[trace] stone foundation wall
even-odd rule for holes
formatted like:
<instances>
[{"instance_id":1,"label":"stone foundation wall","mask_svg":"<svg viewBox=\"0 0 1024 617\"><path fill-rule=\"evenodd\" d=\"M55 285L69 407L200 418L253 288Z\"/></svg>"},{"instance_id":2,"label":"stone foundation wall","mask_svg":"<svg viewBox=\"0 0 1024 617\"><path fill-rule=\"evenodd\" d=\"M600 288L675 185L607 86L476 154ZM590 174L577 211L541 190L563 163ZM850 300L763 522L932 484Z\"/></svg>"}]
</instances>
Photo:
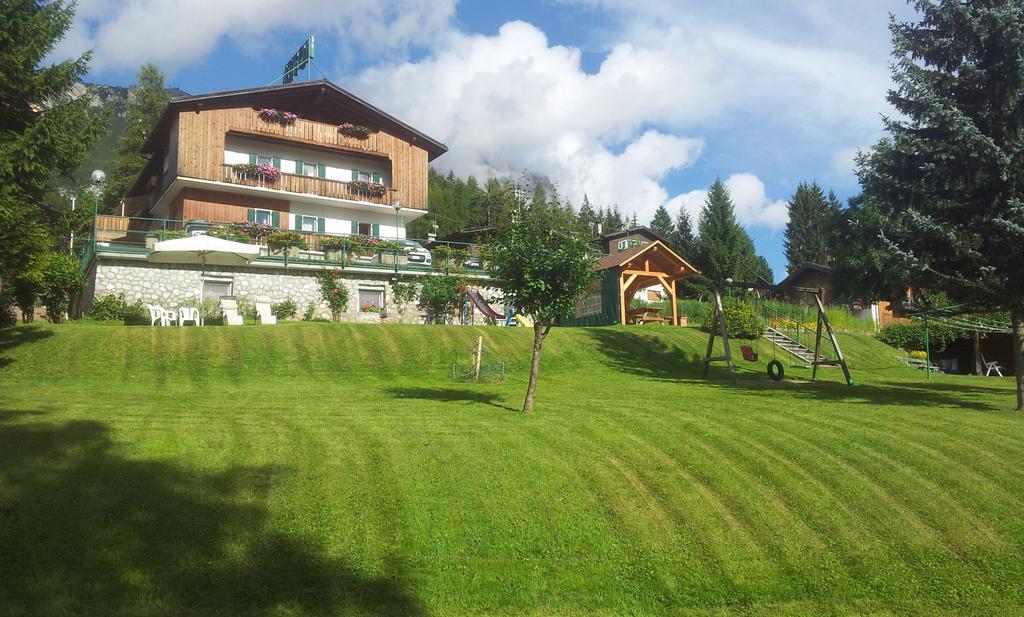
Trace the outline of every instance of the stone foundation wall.
<instances>
[{"instance_id":1,"label":"stone foundation wall","mask_svg":"<svg viewBox=\"0 0 1024 617\"><path fill-rule=\"evenodd\" d=\"M144 304L157 304L167 308L198 305L201 301L201 288L204 279L230 280L234 297L252 299L258 296L267 296L273 304L290 298L297 305L297 317L301 317L310 303L316 307L314 315L319 318L330 318L329 308L320 298L319 287L315 278L320 270L246 267L233 268L208 266L205 271L194 265L153 264L146 262L105 258L95 261L89 272L86 288L82 301L82 312L87 311L94 298L122 293L130 304L140 299ZM346 272L343 279L349 293L349 305L343 319L347 321L376 321L380 317L376 314L359 313L359 289L382 289L389 322L421 322L424 316L414 304L398 307L394 306L391 289L390 276Z\"/></svg>"}]
</instances>

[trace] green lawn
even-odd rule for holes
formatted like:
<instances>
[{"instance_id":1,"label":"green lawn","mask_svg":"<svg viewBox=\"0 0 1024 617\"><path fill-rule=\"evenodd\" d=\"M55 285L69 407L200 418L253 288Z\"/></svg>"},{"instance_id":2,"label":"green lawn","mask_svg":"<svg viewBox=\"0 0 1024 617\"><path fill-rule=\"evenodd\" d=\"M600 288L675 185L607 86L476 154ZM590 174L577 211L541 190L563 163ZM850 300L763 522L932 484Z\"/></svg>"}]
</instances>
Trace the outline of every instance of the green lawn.
<instances>
[{"instance_id":1,"label":"green lawn","mask_svg":"<svg viewBox=\"0 0 1024 617\"><path fill-rule=\"evenodd\" d=\"M797 379L776 384L764 377L764 364L745 364L735 387L715 367L712 381L701 381L699 360L706 338L697 330L650 327L555 330L546 347L535 415L519 414L532 334L517 329L284 323L276 327L157 328L78 324L0 329L0 615L619 615L1024 614L1024 418L1012 412L1011 380L925 375L896 361L896 352L864 336L843 336L856 386L845 386L837 369L823 369L823 382L809 383L807 370L786 368ZM468 359L477 333L484 335L489 360L508 362L509 380L498 384L452 383L450 361Z\"/></svg>"}]
</instances>

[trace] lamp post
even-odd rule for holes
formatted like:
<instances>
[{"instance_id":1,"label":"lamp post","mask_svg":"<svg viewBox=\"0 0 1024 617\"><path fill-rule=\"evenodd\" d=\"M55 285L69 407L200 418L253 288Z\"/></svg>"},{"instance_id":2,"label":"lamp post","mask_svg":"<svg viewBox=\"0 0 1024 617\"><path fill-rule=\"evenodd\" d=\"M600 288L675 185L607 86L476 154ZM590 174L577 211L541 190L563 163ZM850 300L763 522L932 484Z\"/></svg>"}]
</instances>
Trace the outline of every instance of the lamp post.
<instances>
[{"instance_id":1,"label":"lamp post","mask_svg":"<svg viewBox=\"0 0 1024 617\"><path fill-rule=\"evenodd\" d=\"M396 241L400 239L399 235L400 221L400 211L403 207L401 202L399 199L395 199L392 204L393 209L394 208L396 217L395 222L396 222L395 229L396 237Z\"/></svg>"},{"instance_id":2,"label":"lamp post","mask_svg":"<svg viewBox=\"0 0 1024 617\"><path fill-rule=\"evenodd\" d=\"M93 232L93 251L95 252L96 245L97 227L98 209L101 191L106 178L105 172L99 169L92 171L91 177L92 187L94 194L94 209Z\"/></svg>"}]
</instances>

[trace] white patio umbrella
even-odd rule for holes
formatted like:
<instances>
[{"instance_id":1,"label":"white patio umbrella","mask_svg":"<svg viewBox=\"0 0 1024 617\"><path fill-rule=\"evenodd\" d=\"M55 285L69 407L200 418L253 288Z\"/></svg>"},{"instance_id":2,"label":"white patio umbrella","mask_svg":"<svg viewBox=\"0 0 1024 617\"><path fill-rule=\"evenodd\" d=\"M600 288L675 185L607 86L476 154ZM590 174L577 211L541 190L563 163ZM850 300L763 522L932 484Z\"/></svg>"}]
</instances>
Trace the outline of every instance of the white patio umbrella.
<instances>
[{"instance_id":1,"label":"white patio umbrella","mask_svg":"<svg viewBox=\"0 0 1024 617\"><path fill-rule=\"evenodd\" d=\"M260 250L258 246L226 240L205 235L194 236L157 242L147 258L149 262L173 264L201 264L204 270L207 265L242 266L250 263L258 257Z\"/></svg>"}]
</instances>

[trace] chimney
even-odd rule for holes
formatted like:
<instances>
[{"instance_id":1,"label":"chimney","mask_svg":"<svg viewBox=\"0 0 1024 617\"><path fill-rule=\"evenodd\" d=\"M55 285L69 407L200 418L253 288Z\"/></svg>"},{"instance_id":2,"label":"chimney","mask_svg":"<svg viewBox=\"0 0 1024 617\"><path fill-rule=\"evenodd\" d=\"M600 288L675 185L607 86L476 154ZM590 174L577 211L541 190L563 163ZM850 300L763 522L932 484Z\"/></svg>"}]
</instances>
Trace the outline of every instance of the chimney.
<instances>
[{"instance_id":1,"label":"chimney","mask_svg":"<svg viewBox=\"0 0 1024 617\"><path fill-rule=\"evenodd\" d=\"M596 235L599 237L603 235L602 233L603 231L603 225L601 221L597 221L595 224Z\"/></svg>"}]
</instances>

